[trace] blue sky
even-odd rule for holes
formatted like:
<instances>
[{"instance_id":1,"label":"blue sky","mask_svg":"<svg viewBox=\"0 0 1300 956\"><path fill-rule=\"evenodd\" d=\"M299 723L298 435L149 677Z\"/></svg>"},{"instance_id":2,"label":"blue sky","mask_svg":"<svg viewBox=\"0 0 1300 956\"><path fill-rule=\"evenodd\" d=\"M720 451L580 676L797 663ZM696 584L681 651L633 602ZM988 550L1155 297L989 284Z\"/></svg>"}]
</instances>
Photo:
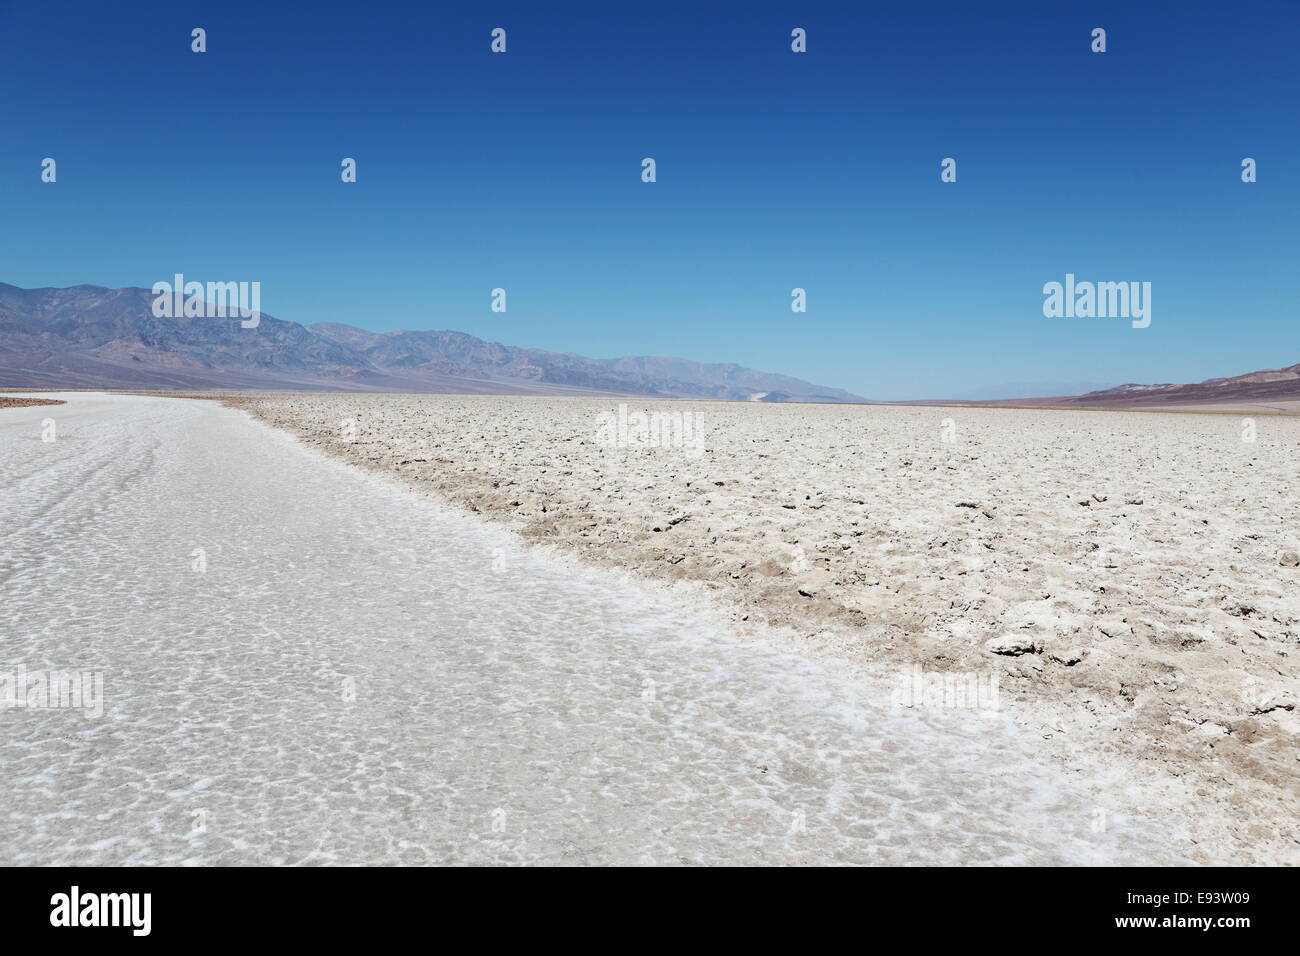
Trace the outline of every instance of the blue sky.
<instances>
[{"instance_id":1,"label":"blue sky","mask_svg":"<svg viewBox=\"0 0 1300 956\"><path fill-rule=\"evenodd\" d=\"M295 322L340 321L375 330L449 328L512 344L601 356L651 354L736 362L888 399L1026 394L1132 381L1186 381L1298 363L1296 280L1300 270L1300 3L1002 3L998 4L552 4L0 3L0 218L0 280L21 286L148 285L180 272L195 280L261 281L264 311ZM1123 319L1044 318L1042 286L1070 272L1082 279L1152 282L1152 326L1135 330ZM508 53L489 53L491 28L507 29ZM192 27L208 30L208 53L189 52ZM58 160L58 183L40 183L40 160ZM358 183L340 182L342 157L357 158ZM790 52L791 28L808 30L808 53ZM958 182L939 182L942 158L957 158ZM808 312L790 312L790 289L807 289ZM1241 183L1240 161L1257 159L1259 182ZM490 289L507 289L508 312L490 311ZM1092 28L1107 29L1107 53L1089 51ZM658 182L640 182L644 156L656 158Z\"/></svg>"}]
</instances>

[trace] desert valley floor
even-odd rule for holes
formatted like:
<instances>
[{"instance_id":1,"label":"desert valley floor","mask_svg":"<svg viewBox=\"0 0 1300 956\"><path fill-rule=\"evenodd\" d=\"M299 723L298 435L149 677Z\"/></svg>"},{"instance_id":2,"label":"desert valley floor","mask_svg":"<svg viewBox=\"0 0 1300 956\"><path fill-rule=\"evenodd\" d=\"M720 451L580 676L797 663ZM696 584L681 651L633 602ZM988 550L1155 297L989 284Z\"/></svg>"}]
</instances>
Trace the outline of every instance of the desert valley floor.
<instances>
[{"instance_id":1,"label":"desert valley floor","mask_svg":"<svg viewBox=\"0 0 1300 956\"><path fill-rule=\"evenodd\" d=\"M98 861L623 861L1289 863L1300 861L1300 715L1295 711L1300 630L1300 502L1293 488L1300 419L1127 412L436 396L224 395L224 402L65 393L66 405L5 410L8 476L29 498L11 496L4 585L20 658L58 665L55 654L117 670L119 716L97 730L70 724L51 737L32 713L11 712L4 756L20 770L6 804L41 818L32 840L6 831L11 863L45 861L59 839L97 848ZM899 673L997 679L997 713L897 697ZM318 684L349 673L380 694L348 712L321 698ZM168 834L153 857L149 840L203 803L229 828ZM83 582L80 618L32 596ZM176 684L166 703L189 716L177 729L139 696ZM260 850L232 819L250 813L282 838ZM184 563L202 540L220 557L200 579ZM100 844L77 813L98 813L121 838ZM70 785L79 803L61 815L41 810ZM346 835L369 806L372 837ZM61 423L58 442L40 441L44 418ZM316 819L292 816L293 799L316 807ZM648 421L660 441L636 440Z\"/></svg>"}]
</instances>

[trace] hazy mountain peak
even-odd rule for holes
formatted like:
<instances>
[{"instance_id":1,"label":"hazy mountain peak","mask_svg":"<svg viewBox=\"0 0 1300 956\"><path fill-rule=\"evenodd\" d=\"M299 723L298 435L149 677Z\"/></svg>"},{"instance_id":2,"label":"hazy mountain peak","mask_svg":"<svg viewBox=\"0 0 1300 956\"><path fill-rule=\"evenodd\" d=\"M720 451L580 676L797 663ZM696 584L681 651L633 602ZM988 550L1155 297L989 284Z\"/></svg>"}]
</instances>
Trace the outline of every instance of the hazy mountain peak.
<instances>
[{"instance_id":1,"label":"hazy mountain peak","mask_svg":"<svg viewBox=\"0 0 1300 956\"><path fill-rule=\"evenodd\" d=\"M237 318L155 318L151 290L135 287L116 289L87 285L64 288L24 289L0 282L0 386L39 387L241 388L439 392L594 394L777 401L856 402L865 400L845 391L729 363L708 364L675 357L637 356L603 359L488 342L467 333L450 330L395 330L379 333L332 321L304 325L263 315L257 328L242 328Z\"/></svg>"}]
</instances>

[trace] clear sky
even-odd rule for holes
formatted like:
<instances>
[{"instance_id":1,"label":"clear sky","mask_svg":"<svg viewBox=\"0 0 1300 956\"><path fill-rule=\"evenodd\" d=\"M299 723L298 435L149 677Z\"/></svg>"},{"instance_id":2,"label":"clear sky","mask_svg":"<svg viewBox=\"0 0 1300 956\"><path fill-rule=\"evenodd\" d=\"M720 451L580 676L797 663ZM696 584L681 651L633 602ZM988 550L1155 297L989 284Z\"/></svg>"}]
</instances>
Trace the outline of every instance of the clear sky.
<instances>
[{"instance_id":1,"label":"clear sky","mask_svg":"<svg viewBox=\"0 0 1300 956\"><path fill-rule=\"evenodd\" d=\"M374 330L452 328L500 342L599 356L650 354L742 363L885 399L1048 393L1132 381L1190 381L1299 362L1297 280L1300 268L1300 2L782 3L368 3L0 2L0 280L21 286L149 286L178 272L202 281L261 281L264 311L296 322L339 321ZM1042 285L1069 272L1083 280L1152 282L1152 325L1141 330L1122 319L1044 318ZM191 28L207 29L208 53L191 53ZM790 312L791 288L807 289L808 312ZM507 53L489 52L492 28L507 29ZM942 158L957 159L957 183L939 182ZM1258 160L1258 183L1241 182L1242 157ZM792 28L807 29L807 54L790 52ZM342 158L357 159L358 182L340 182ZM1107 53L1090 52L1092 28L1107 29ZM507 289L508 312L489 310L492 288ZM57 159L57 183L40 182L40 161ZM641 182L641 159L656 158L657 183Z\"/></svg>"}]
</instances>

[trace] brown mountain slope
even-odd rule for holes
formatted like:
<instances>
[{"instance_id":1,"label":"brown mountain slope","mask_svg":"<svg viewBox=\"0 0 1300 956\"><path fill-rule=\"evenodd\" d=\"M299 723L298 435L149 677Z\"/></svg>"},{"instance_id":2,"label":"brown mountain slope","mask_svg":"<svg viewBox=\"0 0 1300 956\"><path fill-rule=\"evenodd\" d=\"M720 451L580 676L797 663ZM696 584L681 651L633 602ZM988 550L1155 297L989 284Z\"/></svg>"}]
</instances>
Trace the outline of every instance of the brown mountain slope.
<instances>
[{"instance_id":1,"label":"brown mountain slope","mask_svg":"<svg viewBox=\"0 0 1300 956\"><path fill-rule=\"evenodd\" d=\"M1080 395L963 403L977 405L1056 406L1113 409L1206 406L1231 408L1235 406L1276 406L1277 410L1300 411L1300 364L1283 368L1255 371L1236 376L1185 384L1128 384Z\"/></svg>"},{"instance_id":2,"label":"brown mountain slope","mask_svg":"<svg viewBox=\"0 0 1300 956\"><path fill-rule=\"evenodd\" d=\"M86 285L60 289L23 289L0 282L0 387L61 388L235 389L570 395L627 395L757 401L852 402L865 400L845 391L732 364L706 364L676 358L642 357L599 359L490 342L456 331L398 331L378 333L336 323L302 325L263 314L257 327L245 328L234 318L156 317L152 311L153 295L144 288L111 289Z\"/></svg>"}]
</instances>

